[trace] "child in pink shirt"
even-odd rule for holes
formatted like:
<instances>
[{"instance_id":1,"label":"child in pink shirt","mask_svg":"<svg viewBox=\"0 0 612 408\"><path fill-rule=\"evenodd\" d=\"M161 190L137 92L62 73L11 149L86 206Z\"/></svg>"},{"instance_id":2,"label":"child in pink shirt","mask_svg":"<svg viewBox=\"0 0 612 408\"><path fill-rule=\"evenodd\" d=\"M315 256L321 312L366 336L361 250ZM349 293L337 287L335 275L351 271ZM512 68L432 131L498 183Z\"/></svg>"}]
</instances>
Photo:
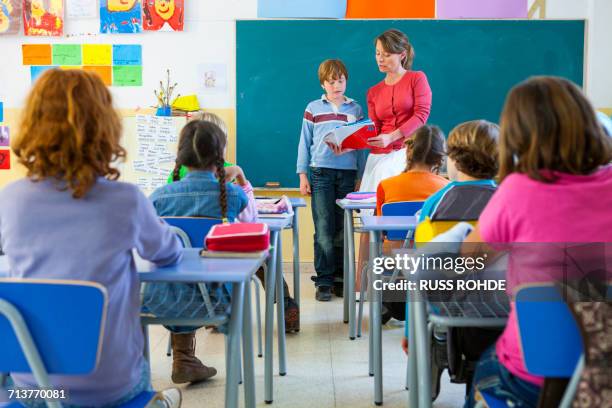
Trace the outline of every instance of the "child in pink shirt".
<instances>
[{"instance_id":1,"label":"child in pink shirt","mask_svg":"<svg viewBox=\"0 0 612 408\"><path fill-rule=\"evenodd\" d=\"M499 248L500 244L531 243L529 248L543 246L535 257L518 256L514 249L509 255L507 275L507 290L512 297L518 285L533 282L549 282L563 279L562 269L546 262L547 254L561 243L612 242L612 166L612 141L604 133L596 118L593 108L577 86L564 79L552 77L534 77L516 86L509 94L501 119L499 187L480 216L478 226L465 241L484 241L490 248ZM536 406L543 379L528 372L522 355L515 308L513 301L507 325L496 346L484 353L476 369L472 390L465 407L473 407L475 391L484 391L516 406ZM542 243L556 243L545 248Z\"/></svg>"}]
</instances>

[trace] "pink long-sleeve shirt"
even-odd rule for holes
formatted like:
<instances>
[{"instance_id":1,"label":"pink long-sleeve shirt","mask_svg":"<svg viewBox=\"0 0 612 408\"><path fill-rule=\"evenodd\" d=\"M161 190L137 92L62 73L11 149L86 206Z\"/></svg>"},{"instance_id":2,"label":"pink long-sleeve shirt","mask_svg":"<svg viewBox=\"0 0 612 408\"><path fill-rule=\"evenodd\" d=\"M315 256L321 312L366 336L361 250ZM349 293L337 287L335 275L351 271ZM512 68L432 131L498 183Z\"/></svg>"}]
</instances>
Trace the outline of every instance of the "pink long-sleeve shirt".
<instances>
[{"instance_id":1,"label":"pink long-sleeve shirt","mask_svg":"<svg viewBox=\"0 0 612 408\"><path fill-rule=\"evenodd\" d=\"M377 154L386 153L403 148L405 139L411 135L418 128L426 123L430 113L432 100L432 93L426 75L421 71L407 71L395 85L387 85L384 80L369 89L367 96L368 114L371 120L375 123L378 134L388 134L399 128L403 136L385 148L372 148L371 153Z\"/></svg>"}]
</instances>

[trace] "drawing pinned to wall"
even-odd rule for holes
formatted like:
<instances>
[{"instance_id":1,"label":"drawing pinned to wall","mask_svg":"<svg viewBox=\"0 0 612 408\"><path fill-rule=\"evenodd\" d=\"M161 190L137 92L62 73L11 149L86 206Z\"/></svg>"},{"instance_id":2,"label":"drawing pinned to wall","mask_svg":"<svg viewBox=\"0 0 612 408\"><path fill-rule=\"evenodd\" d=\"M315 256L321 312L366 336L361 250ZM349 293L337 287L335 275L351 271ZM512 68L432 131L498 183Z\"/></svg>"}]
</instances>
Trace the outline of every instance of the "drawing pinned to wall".
<instances>
[{"instance_id":1,"label":"drawing pinned to wall","mask_svg":"<svg viewBox=\"0 0 612 408\"><path fill-rule=\"evenodd\" d=\"M97 2L90 0L66 0L66 13L68 18L95 18L97 13Z\"/></svg>"},{"instance_id":2,"label":"drawing pinned to wall","mask_svg":"<svg viewBox=\"0 0 612 408\"><path fill-rule=\"evenodd\" d=\"M184 19L184 0L143 0L143 29L155 31L159 30L164 31L183 31Z\"/></svg>"},{"instance_id":3,"label":"drawing pinned to wall","mask_svg":"<svg viewBox=\"0 0 612 408\"><path fill-rule=\"evenodd\" d=\"M0 102L0 122L3 122L4 120L4 107L3 102Z\"/></svg>"},{"instance_id":4,"label":"drawing pinned to wall","mask_svg":"<svg viewBox=\"0 0 612 408\"><path fill-rule=\"evenodd\" d=\"M63 25L64 7L63 0L24 0L23 7L24 34L28 36L63 36Z\"/></svg>"},{"instance_id":5,"label":"drawing pinned to wall","mask_svg":"<svg viewBox=\"0 0 612 408\"><path fill-rule=\"evenodd\" d=\"M478 18L527 18L528 10L528 0L437 0L437 17L443 19Z\"/></svg>"},{"instance_id":6,"label":"drawing pinned to wall","mask_svg":"<svg viewBox=\"0 0 612 408\"><path fill-rule=\"evenodd\" d=\"M140 0L100 0L100 33L140 33L142 30L141 13L142 9Z\"/></svg>"},{"instance_id":7,"label":"drawing pinned to wall","mask_svg":"<svg viewBox=\"0 0 612 408\"><path fill-rule=\"evenodd\" d=\"M0 35L11 34L19 34L22 10L22 0L0 0Z\"/></svg>"},{"instance_id":8,"label":"drawing pinned to wall","mask_svg":"<svg viewBox=\"0 0 612 408\"><path fill-rule=\"evenodd\" d=\"M0 126L0 146L2 146L6 147L10 145L10 134L9 127L7 126Z\"/></svg>"},{"instance_id":9,"label":"drawing pinned to wall","mask_svg":"<svg viewBox=\"0 0 612 408\"><path fill-rule=\"evenodd\" d=\"M9 170L10 168L10 150L0 150L0 170Z\"/></svg>"},{"instance_id":10,"label":"drawing pinned to wall","mask_svg":"<svg viewBox=\"0 0 612 408\"><path fill-rule=\"evenodd\" d=\"M204 93L212 93L223 92L227 90L227 65L220 63L214 63L210 64L204 64L198 65L198 75L200 86L200 90Z\"/></svg>"},{"instance_id":11,"label":"drawing pinned to wall","mask_svg":"<svg viewBox=\"0 0 612 408\"><path fill-rule=\"evenodd\" d=\"M347 8L347 0L294 0L290 1L284 0L258 0L258 18L344 18Z\"/></svg>"},{"instance_id":12,"label":"drawing pinned to wall","mask_svg":"<svg viewBox=\"0 0 612 408\"><path fill-rule=\"evenodd\" d=\"M348 0L346 14L346 18L368 19L373 18L435 18L435 0L379 0L375 1L369 0ZM449 0L453 2L458 0Z\"/></svg>"}]
</instances>

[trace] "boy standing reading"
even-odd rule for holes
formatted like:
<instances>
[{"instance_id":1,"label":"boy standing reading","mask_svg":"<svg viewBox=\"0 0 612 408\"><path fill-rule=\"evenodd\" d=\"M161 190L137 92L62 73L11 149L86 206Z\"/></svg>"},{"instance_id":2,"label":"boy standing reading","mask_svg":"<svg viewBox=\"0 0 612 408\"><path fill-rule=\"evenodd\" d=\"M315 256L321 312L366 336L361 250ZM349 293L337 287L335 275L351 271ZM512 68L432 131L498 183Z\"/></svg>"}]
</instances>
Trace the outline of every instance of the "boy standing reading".
<instances>
[{"instance_id":1,"label":"boy standing reading","mask_svg":"<svg viewBox=\"0 0 612 408\"><path fill-rule=\"evenodd\" d=\"M317 276L312 278L315 282L316 289L316 299L320 301L330 301L332 294L332 289L337 296L343 296L343 212L336 204L336 200L343 198L349 193L355 190L356 181L363 172L364 156L361 151L348 151L337 155L324 141L325 135L337 127L360 120L363 115L361 106L344 95L348 76L347 67L338 59L329 59L320 64L318 74L320 83L325 92L322 97L309 103L305 110L298 150L297 169L300 179L300 190L303 195L312 195L312 215L315 228L314 243L314 263Z\"/></svg>"}]
</instances>

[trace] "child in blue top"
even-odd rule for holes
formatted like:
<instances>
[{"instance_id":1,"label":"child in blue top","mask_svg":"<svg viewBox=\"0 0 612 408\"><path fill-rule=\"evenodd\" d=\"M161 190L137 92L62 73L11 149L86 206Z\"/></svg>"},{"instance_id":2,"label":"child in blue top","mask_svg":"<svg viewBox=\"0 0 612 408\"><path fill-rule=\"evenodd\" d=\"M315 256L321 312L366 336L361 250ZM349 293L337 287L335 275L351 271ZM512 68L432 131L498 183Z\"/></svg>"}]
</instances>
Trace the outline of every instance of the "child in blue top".
<instances>
[{"instance_id":1,"label":"child in blue top","mask_svg":"<svg viewBox=\"0 0 612 408\"><path fill-rule=\"evenodd\" d=\"M159 216L183 216L216 218L234 222L248 205L248 197L241 186L249 183L238 166L224 167L225 160L226 134L219 126L207 121L195 120L190 122L181 130L176 161L177 166L186 166L188 171L184 178L156 189L150 197ZM205 366L195 355L195 332L199 327L169 326L171 332L173 355L172 381L176 383L196 382L210 378L216 374L216 368ZM159 283L146 285L145 297L148 307L146 311L156 315L163 315L167 304L183 305L187 311L204 302L199 286L194 284ZM227 285L207 285L212 301L222 307L228 307L231 299ZM295 304L288 297L288 289L285 285L286 320L298 312L291 307ZM235 179L236 183L228 182Z\"/></svg>"},{"instance_id":2,"label":"child in blue top","mask_svg":"<svg viewBox=\"0 0 612 408\"><path fill-rule=\"evenodd\" d=\"M332 288L338 297L342 295L343 259L343 212L336 204L336 200L343 198L349 193L355 190L356 181L363 172L364 155L360 152L352 151L337 155L324 141L324 136L339 126L362 119L363 113L359 104L344 95L349 72L340 60L326 60L319 67L318 74L321 86L326 92L321 98L309 103L305 110L298 150L297 169L300 179L300 190L303 195L312 195L312 215L315 228L314 247L314 264L317 276L313 279L317 288L316 299L320 301L330 301Z\"/></svg>"}]
</instances>

